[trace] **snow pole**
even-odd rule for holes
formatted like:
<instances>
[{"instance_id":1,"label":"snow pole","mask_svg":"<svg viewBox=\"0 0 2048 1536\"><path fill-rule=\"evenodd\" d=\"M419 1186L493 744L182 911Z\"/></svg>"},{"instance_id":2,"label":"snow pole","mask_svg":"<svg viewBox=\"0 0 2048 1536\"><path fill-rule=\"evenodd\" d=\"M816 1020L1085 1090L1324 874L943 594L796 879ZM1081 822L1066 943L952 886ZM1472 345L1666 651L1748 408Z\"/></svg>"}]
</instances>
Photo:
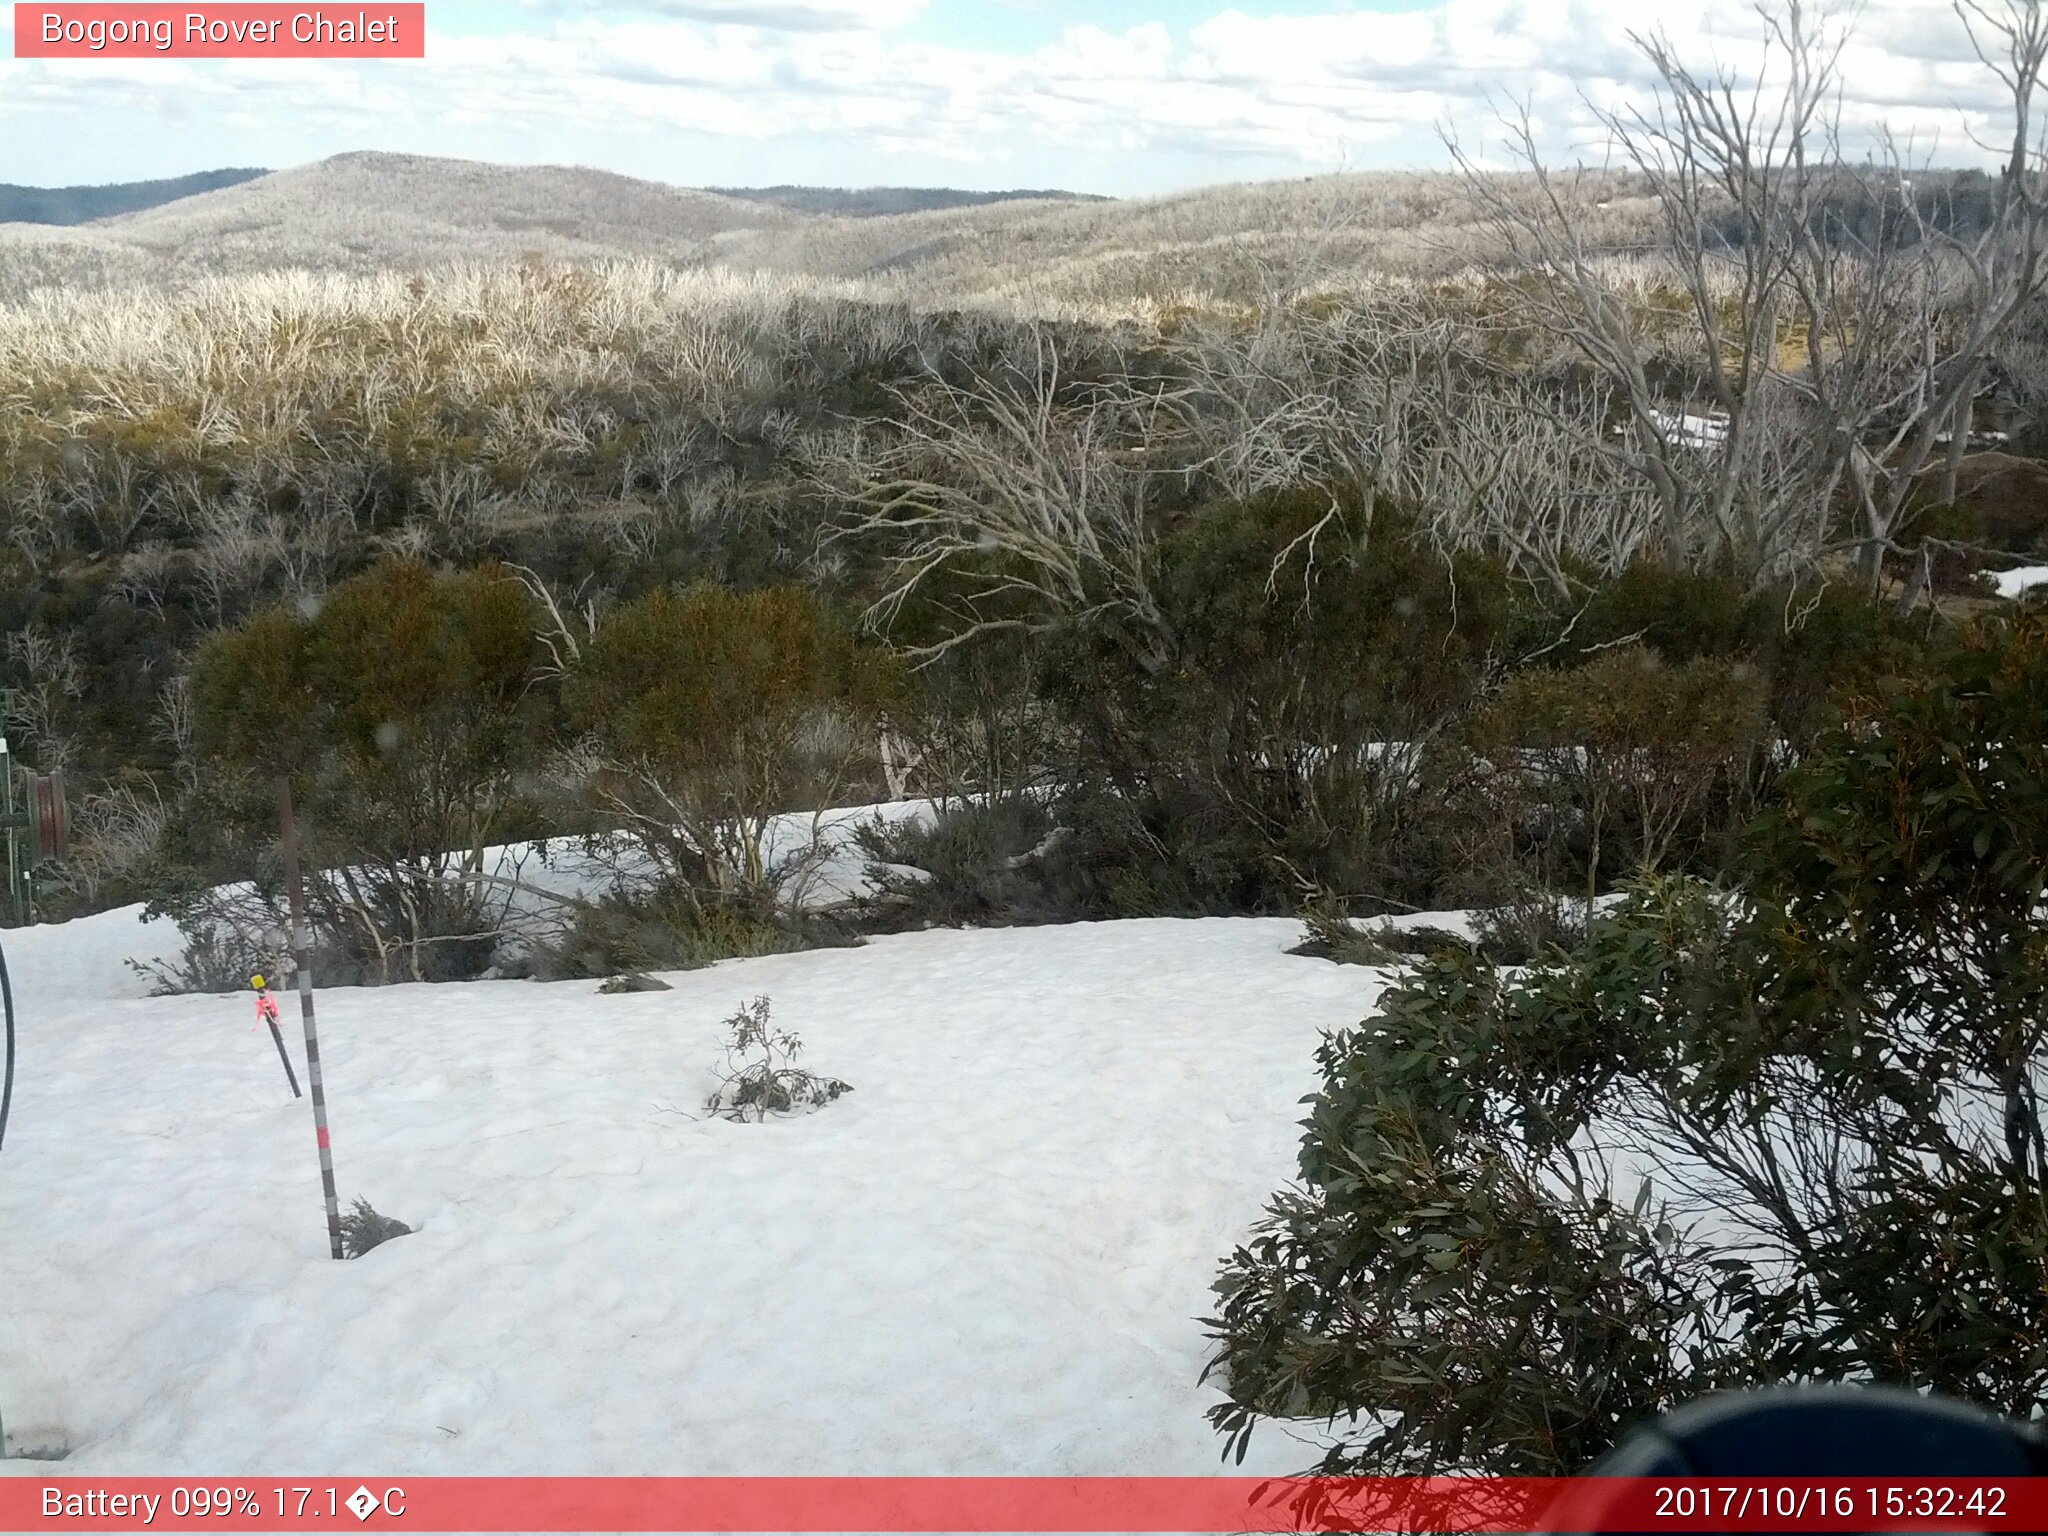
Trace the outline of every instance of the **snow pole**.
<instances>
[{"instance_id":1,"label":"snow pole","mask_svg":"<svg viewBox=\"0 0 2048 1536\"><path fill-rule=\"evenodd\" d=\"M331 1253L336 1261L344 1258L337 1190L332 1160L320 1055L317 1041L310 963L310 936L305 917L305 902L289 776L280 778L280 819L281 841L290 898L291 937L304 1030L309 1087L315 1123Z\"/></svg>"},{"instance_id":2,"label":"snow pole","mask_svg":"<svg viewBox=\"0 0 2048 1536\"><path fill-rule=\"evenodd\" d=\"M279 1026L279 1016L274 1001L268 996L265 978L260 974L252 978L252 985L258 993L258 1009L260 1021L267 1024L287 1076L294 1098L302 1097L288 1053L283 1043Z\"/></svg>"}]
</instances>

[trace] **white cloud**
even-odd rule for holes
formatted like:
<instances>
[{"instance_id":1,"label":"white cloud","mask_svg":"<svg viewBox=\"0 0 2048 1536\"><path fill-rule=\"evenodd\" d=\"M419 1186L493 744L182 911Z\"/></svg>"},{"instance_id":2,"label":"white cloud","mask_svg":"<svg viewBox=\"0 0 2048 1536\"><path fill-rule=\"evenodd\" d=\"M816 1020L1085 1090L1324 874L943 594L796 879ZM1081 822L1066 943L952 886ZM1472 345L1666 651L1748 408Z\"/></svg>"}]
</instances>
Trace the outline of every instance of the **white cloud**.
<instances>
[{"instance_id":1,"label":"white cloud","mask_svg":"<svg viewBox=\"0 0 2048 1536\"><path fill-rule=\"evenodd\" d=\"M683 20L789 31L828 31L875 30L899 26L914 19L925 10L929 0L637 0L632 9ZM620 9L612 0L540 0L540 10L591 13Z\"/></svg>"},{"instance_id":2,"label":"white cloud","mask_svg":"<svg viewBox=\"0 0 2048 1536\"><path fill-rule=\"evenodd\" d=\"M334 150L390 141L394 116L418 137L405 147L437 153L436 132L490 124L496 159L548 160L562 130L621 142L675 132L834 146L845 158L900 149L995 168L1027 148L1036 165L1120 153L1143 185L1145 157L1211 158L1221 178L1244 155L1307 169L1370 162L1369 145L1416 145L1441 121L1476 148L1497 137L1496 108L1526 103L1560 155L1602 153L1585 97L1605 107L1647 101L1652 75L1628 34L1661 30L1689 63L1749 75L1760 57L1765 25L1748 0L1452 0L1408 14L1319 13L1305 0L1296 14L1257 18L1228 8L1118 30L1081 25L1026 53L937 45L903 29L926 0L641 0L628 14L584 0L533 0L530 27L499 37L433 37L425 62L405 64L0 63L0 168L11 116L93 112L108 140L107 177L124 174L111 158L175 100L187 111L319 124ZM1884 120L1951 159L1981 159L1969 136L1995 137L1996 81L1971 59L1969 39L1946 0L1867 0L1842 67L1852 132Z\"/></svg>"}]
</instances>

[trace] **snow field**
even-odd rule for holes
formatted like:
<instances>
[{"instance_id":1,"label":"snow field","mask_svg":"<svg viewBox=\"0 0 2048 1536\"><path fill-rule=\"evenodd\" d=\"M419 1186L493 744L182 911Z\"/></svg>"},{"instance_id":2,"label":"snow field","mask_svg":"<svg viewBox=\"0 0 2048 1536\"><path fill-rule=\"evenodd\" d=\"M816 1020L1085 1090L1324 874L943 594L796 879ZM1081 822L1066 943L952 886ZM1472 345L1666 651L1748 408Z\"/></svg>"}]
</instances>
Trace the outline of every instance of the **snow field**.
<instances>
[{"instance_id":1,"label":"snow field","mask_svg":"<svg viewBox=\"0 0 2048 1536\"><path fill-rule=\"evenodd\" d=\"M2017 600L2035 588L2048 583L2048 566L2026 566L2003 571L1984 573L1984 577L2002 599Z\"/></svg>"},{"instance_id":2,"label":"snow field","mask_svg":"<svg viewBox=\"0 0 2048 1536\"><path fill-rule=\"evenodd\" d=\"M293 1101L247 997L150 998L120 958L175 949L170 930L141 928L133 910L6 936L23 1029L21 1075L0 1173L0 1404L14 1446L70 1445L66 1474L1067 1474L1198 1474L1229 1471L1202 1412L1219 1394L1198 1384L1215 1266L1289 1177L1319 1032L1369 1013L1381 974L1285 955L1301 930L1288 920L1153 921L978 932L933 931L665 976L673 992L606 997L593 984L500 982L324 991L318 1009L340 1188L421 1229L346 1265L328 1259L309 1105ZM854 1093L810 1117L756 1126L700 1118L731 1012L759 993L807 1046L801 1063L851 1082ZM1299 1471L1315 1450L1275 1430L1255 1438L1247 1472ZM290 998L285 1031L304 1075Z\"/></svg>"}]
</instances>

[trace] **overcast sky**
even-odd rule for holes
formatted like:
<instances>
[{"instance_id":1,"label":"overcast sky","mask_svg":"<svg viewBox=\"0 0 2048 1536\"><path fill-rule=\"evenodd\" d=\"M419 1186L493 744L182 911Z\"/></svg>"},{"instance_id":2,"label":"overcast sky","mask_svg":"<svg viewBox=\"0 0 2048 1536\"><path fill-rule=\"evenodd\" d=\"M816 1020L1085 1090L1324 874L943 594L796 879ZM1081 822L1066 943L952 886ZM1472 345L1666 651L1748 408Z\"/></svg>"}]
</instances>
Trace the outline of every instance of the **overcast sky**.
<instances>
[{"instance_id":1,"label":"overcast sky","mask_svg":"<svg viewBox=\"0 0 2048 1536\"><path fill-rule=\"evenodd\" d=\"M375 149L525 163L582 163L684 185L948 185L966 188L1057 187L1123 196L1332 169L1442 165L1436 125L1449 123L1470 143L1498 142L1495 108L1526 100L1557 153L1601 158L1582 105L1648 99L1628 30L1662 26L1689 61L1751 69L1762 24L1749 0L1248 0L832 0L429 0L427 59L409 62L25 61L12 58L11 7L0 8L0 180L45 185L146 179L229 165L291 166L348 150ZM1942 163L1982 162L1969 133L1988 131L1986 77L1948 0L1865 0L1844 63L1851 119L1887 121Z\"/></svg>"}]
</instances>

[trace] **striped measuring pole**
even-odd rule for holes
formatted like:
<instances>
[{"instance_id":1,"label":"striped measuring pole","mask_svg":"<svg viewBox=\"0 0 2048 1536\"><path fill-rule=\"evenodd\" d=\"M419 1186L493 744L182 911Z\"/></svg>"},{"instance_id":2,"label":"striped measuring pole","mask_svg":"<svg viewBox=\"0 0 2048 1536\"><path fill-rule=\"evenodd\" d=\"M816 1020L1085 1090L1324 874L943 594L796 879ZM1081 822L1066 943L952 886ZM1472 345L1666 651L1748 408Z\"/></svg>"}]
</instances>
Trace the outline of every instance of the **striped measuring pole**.
<instances>
[{"instance_id":1,"label":"striped measuring pole","mask_svg":"<svg viewBox=\"0 0 2048 1536\"><path fill-rule=\"evenodd\" d=\"M301 1003L310 1095L316 1126L318 1152L332 1257L338 1261L344 1257L338 1201L324 1091L322 1068L317 1038L310 966L310 934L306 919L295 821L289 778L280 780L280 817L281 839L290 898L290 914L297 989Z\"/></svg>"}]
</instances>

